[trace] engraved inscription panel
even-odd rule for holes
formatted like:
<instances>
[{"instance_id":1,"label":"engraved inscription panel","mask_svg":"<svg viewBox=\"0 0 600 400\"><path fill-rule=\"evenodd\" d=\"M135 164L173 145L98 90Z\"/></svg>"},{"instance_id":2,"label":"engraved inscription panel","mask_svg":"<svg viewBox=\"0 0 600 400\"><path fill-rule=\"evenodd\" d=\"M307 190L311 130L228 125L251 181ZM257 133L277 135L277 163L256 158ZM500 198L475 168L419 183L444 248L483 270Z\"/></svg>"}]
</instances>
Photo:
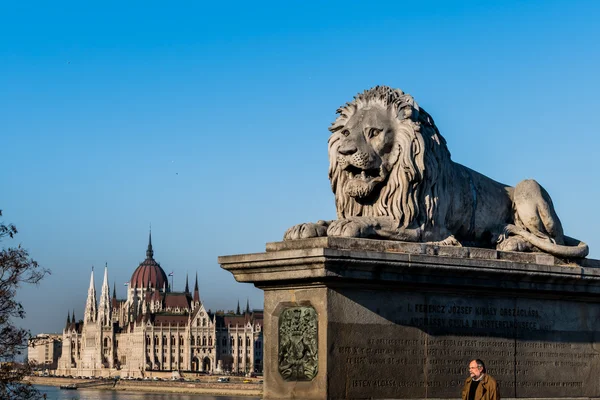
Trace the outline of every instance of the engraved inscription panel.
<instances>
[{"instance_id":1,"label":"engraved inscription panel","mask_svg":"<svg viewBox=\"0 0 600 400\"><path fill-rule=\"evenodd\" d=\"M279 320L279 334L278 367L280 373L283 378L288 381L308 381L313 379L318 373L318 359L317 314L314 308L310 307L291 307L282 311Z\"/></svg>"},{"instance_id":2,"label":"engraved inscription panel","mask_svg":"<svg viewBox=\"0 0 600 400\"><path fill-rule=\"evenodd\" d=\"M471 359L480 358L485 361L489 373L498 380L503 397L551 397L600 396L600 384L598 378L600 371L600 338L596 332L600 332L600 307L596 304L557 300L450 295L403 292L376 293L367 291L335 290L330 299L331 310L329 323L330 361L335 366L327 372L341 378L331 378L333 393L348 393L349 397L399 398L457 397L468 374L467 364Z\"/></svg>"}]
</instances>

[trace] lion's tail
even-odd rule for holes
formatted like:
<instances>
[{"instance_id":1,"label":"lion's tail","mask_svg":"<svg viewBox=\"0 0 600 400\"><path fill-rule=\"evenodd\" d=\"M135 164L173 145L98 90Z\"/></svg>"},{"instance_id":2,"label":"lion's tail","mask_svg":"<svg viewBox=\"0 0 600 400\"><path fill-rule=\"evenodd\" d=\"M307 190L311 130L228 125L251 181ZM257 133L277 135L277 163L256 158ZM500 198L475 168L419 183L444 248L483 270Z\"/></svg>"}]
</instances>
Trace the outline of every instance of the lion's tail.
<instances>
[{"instance_id":1,"label":"lion's tail","mask_svg":"<svg viewBox=\"0 0 600 400\"><path fill-rule=\"evenodd\" d=\"M589 248L587 244L583 242L565 235L564 237L565 245L559 245L543 239L521 228L519 228L513 225L511 231L515 234L521 237L536 247L543 251L558 257L569 258L585 258L589 253Z\"/></svg>"}]
</instances>

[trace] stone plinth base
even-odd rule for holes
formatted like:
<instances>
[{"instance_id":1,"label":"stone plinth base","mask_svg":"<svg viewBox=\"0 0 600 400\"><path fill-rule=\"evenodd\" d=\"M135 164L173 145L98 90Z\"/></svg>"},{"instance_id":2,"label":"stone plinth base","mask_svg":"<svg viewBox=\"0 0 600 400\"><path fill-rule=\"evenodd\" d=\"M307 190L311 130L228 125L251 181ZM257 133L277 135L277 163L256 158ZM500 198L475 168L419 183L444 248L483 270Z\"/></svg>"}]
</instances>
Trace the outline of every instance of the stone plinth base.
<instances>
[{"instance_id":1,"label":"stone plinth base","mask_svg":"<svg viewBox=\"0 0 600 400\"><path fill-rule=\"evenodd\" d=\"M268 244L266 253L219 257L219 263L239 281L253 283L265 292L264 329L264 399L420 399L459 398L470 359L482 358L490 373L499 383L503 398L600 398L600 262L591 259L567 265L549 255L516 253L470 248L459 248L361 239L318 238Z\"/></svg>"}]
</instances>

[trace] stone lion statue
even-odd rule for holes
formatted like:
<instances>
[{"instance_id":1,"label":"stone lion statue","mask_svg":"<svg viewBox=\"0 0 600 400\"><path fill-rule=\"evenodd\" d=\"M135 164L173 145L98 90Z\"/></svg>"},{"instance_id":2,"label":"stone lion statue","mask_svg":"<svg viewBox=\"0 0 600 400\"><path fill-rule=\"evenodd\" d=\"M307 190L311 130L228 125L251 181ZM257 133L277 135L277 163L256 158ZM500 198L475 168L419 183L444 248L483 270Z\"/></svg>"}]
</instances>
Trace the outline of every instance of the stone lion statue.
<instances>
[{"instance_id":1,"label":"stone lion statue","mask_svg":"<svg viewBox=\"0 0 600 400\"><path fill-rule=\"evenodd\" d=\"M492 247L507 251L541 251L565 258L585 257L589 250L586 244L564 235L561 223L546 190L533 180L525 180L512 187L495 181L473 170L452 161L445 140L439 132L430 115L417 105L412 96L386 86L377 86L360 94L337 110L338 117L329 129L333 133L328 141L329 161L329 177L336 202L337 220L298 224L288 229L283 240L290 240L322 236L335 236L382 239L416 242L428 242L441 245Z\"/></svg>"}]
</instances>

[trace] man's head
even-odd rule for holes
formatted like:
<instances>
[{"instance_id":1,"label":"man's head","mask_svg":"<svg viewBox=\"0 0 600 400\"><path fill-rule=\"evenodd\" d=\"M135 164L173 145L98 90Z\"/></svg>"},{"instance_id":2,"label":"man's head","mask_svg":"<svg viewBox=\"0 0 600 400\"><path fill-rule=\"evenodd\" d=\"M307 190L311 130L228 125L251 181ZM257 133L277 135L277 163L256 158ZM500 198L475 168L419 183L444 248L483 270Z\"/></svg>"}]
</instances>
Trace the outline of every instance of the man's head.
<instances>
[{"instance_id":1,"label":"man's head","mask_svg":"<svg viewBox=\"0 0 600 400\"><path fill-rule=\"evenodd\" d=\"M470 361L469 368L470 377L476 380L480 378L486 371L485 366L482 360L478 359L477 359Z\"/></svg>"}]
</instances>

